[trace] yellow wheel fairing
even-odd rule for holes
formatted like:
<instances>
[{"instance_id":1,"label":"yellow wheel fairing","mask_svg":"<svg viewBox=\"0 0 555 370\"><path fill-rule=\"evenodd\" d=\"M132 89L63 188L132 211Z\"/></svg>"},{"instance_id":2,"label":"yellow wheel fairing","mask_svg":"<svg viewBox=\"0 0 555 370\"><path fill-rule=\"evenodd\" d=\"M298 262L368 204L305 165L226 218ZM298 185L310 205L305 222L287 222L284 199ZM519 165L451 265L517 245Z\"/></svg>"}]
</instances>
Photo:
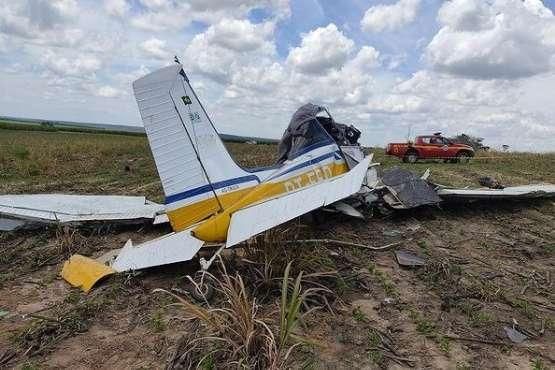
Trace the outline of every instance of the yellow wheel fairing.
<instances>
[{"instance_id":1,"label":"yellow wheel fairing","mask_svg":"<svg viewBox=\"0 0 555 370\"><path fill-rule=\"evenodd\" d=\"M77 254L70 257L70 259L64 263L61 274L63 278L73 286L81 289L85 292L88 292L98 281L107 276L116 273L114 269L90 258Z\"/></svg>"}]
</instances>

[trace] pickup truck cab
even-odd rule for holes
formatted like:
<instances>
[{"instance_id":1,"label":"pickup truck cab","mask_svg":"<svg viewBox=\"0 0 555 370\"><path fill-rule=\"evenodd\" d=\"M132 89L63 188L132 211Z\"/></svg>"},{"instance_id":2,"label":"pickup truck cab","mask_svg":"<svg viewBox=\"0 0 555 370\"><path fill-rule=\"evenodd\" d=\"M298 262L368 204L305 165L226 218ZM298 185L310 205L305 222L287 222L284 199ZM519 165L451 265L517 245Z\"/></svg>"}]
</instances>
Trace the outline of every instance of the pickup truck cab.
<instances>
[{"instance_id":1,"label":"pickup truck cab","mask_svg":"<svg viewBox=\"0 0 555 370\"><path fill-rule=\"evenodd\" d=\"M468 162L469 158L474 157L474 149L468 145L454 142L444 137L439 132L433 135L421 136L416 137L415 142L401 143L389 143L386 148L386 154L401 158L404 162L413 163L420 159L442 159L446 162Z\"/></svg>"}]
</instances>

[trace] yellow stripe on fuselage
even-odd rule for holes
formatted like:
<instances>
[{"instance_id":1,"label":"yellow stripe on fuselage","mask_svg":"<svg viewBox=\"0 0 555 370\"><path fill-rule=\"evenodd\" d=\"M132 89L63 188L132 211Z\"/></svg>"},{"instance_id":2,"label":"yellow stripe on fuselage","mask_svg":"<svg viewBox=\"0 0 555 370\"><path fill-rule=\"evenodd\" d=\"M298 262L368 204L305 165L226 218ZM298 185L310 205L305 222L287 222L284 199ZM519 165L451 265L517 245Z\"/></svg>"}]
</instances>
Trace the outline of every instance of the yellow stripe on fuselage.
<instances>
[{"instance_id":1,"label":"yellow stripe on fuselage","mask_svg":"<svg viewBox=\"0 0 555 370\"><path fill-rule=\"evenodd\" d=\"M276 182L266 182L250 188L236 191L236 193L248 190L247 192L232 204L228 206L224 206L224 210L214 215L194 229L192 232L194 236L202 240L210 242L224 242L227 237L227 233L232 213L247 206L293 191L318 183L345 173L348 169L345 163L341 162L318 166L310 170L282 181ZM222 199L233 194L218 195L218 199L222 202ZM173 217L169 214L170 219Z\"/></svg>"},{"instance_id":2,"label":"yellow stripe on fuselage","mask_svg":"<svg viewBox=\"0 0 555 370\"><path fill-rule=\"evenodd\" d=\"M225 194L219 194L218 199L223 208L221 213L215 214L220 209L217 200L213 197L196 202L167 212L172 228L177 232L185 229L207 217L215 215L202 224L207 224L206 229L215 229L214 233L205 233L203 228L199 231L195 228L195 236L205 241L225 241L231 213L248 205L255 203L292 191L305 187L342 174L349 170L342 160L341 163L332 163L314 168L301 174L291 177L286 180L274 183L268 182L241 189Z\"/></svg>"}]
</instances>

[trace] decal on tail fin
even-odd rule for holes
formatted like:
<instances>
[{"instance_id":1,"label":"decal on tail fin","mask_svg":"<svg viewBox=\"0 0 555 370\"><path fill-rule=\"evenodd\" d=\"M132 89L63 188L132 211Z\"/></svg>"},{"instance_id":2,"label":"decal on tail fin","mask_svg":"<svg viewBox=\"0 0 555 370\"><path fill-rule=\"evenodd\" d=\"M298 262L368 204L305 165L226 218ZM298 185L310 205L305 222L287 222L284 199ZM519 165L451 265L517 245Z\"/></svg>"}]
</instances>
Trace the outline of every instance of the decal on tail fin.
<instances>
[{"instance_id":1,"label":"decal on tail fin","mask_svg":"<svg viewBox=\"0 0 555 370\"><path fill-rule=\"evenodd\" d=\"M191 86L181 66L177 64L156 71L134 82L133 88L145 129L166 197L166 205L168 216L174 230L179 231L219 211L239 197L241 192L234 191L233 199L224 195L230 188L234 190L255 185L259 182L258 177L243 170L234 162L224 145L211 121Z\"/></svg>"}]
</instances>

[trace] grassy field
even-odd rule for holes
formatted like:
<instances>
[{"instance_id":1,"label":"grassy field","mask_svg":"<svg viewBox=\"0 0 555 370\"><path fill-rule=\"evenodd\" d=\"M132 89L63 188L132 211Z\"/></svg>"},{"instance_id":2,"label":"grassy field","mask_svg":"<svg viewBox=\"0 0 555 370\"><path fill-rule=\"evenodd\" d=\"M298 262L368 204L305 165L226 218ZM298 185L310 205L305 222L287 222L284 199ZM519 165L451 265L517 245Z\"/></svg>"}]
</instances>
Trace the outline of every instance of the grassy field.
<instances>
[{"instance_id":1,"label":"grassy field","mask_svg":"<svg viewBox=\"0 0 555 370\"><path fill-rule=\"evenodd\" d=\"M552 200L525 202L453 204L417 209L382 217L378 214L360 221L326 213L317 224L303 217L251 240L236 252L225 256L226 270L212 268L220 289L211 303L197 304L186 291L192 287L186 276L198 270L197 263L179 264L114 276L87 294L70 287L58 276L64 260L76 253L95 258L112 249L119 248L131 237L135 243L152 239L171 231L168 226L137 225L126 227L51 228L0 234L0 368L146 368L150 369L198 367L204 369L237 367L229 364L242 363L244 368L345 369L359 368L506 369L546 369L555 367L555 315L553 281L555 274L555 205ZM164 199L146 137L66 132L0 130L0 193L26 193L137 194L159 202ZM478 186L478 177L488 175L510 185L555 181L555 154L505 153L482 153L468 164L420 163L410 165L384 155L383 149L373 148L374 158L386 168L398 165L420 173L430 167L433 181L446 185ZM272 164L276 156L276 145L226 144L238 163L248 167ZM426 266L415 269L400 268L393 252L401 248L425 258ZM505 327L515 327L529 336L521 345L508 340ZM320 242L302 242L308 239L325 239L359 244L360 248ZM363 247L395 246L378 252Z\"/></svg>"},{"instance_id":2,"label":"grassy field","mask_svg":"<svg viewBox=\"0 0 555 370\"><path fill-rule=\"evenodd\" d=\"M0 192L36 192L59 191L95 193L114 193L145 194L160 201L161 189L146 138L142 136L79 133L5 130L0 129ZM394 157L385 156L382 148L372 148L375 161L382 163L383 167L399 166L422 173L429 167L432 173L431 179L440 184L460 186L478 186L477 179L481 176L491 176L508 185L526 184L536 182L555 182L555 154L509 153L489 152L480 154L468 164L446 164L439 162L431 162L412 164L405 164ZM236 143L227 143L228 147L236 160L243 166L252 167L273 164L277 156L277 149L275 145L248 145Z\"/></svg>"},{"instance_id":3,"label":"grassy field","mask_svg":"<svg viewBox=\"0 0 555 370\"><path fill-rule=\"evenodd\" d=\"M509 185L522 185L531 183L546 182L555 183L555 153L549 153L499 152L494 151L480 152L467 164L461 164L443 163L439 161L426 161L413 164L404 164L397 157L386 156L381 148L373 148L375 161L379 162L386 168L392 166L398 166L421 173L430 167L432 181L441 184L453 186L478 186L477 181L479 177L486 176L494 177L504 184Z\"/></svg>"},{"instance_id":4,"label":"grassy field","mask_svg":"<svg viewBox=\"0 0 555 370\"><path fill-rule=\"evenodd\" d=\"M97 133L101 133L115 135L138 136L145 136L144 132L139 132L119 131L115 129L109 129L81 126L77 123L73 124L66 123L62 124L54 122L49 122L47 121L42 123L26 121L25 120L15 121L0 118L0 130L32 131L49 132L63 132L86 133L94 134Z\"/></svg>"}]
</instances>

